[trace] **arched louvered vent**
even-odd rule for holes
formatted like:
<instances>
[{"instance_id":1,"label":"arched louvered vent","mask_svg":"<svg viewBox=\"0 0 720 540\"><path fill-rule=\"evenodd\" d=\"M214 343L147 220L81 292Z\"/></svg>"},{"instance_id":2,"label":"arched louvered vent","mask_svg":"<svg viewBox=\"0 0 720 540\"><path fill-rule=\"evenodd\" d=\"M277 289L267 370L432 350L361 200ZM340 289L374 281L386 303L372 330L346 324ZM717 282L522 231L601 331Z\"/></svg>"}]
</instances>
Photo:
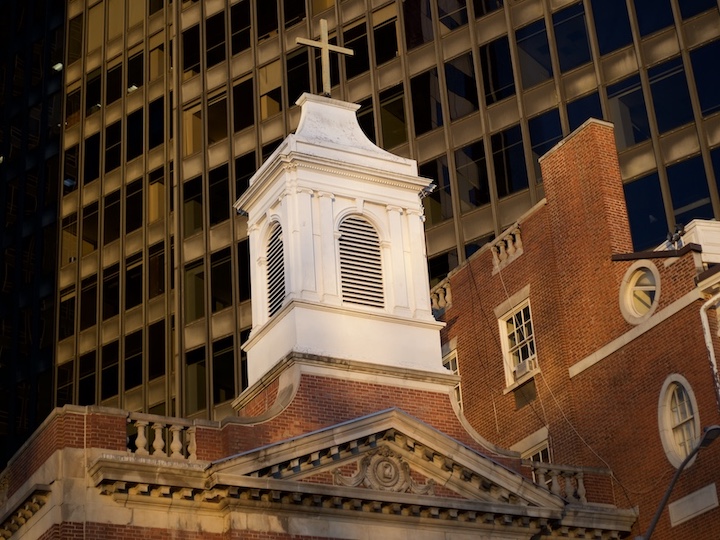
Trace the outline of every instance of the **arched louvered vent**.
<instances>
[{"instance_id":1,"label":"arched louvered vent","mask_svg":"<svg viewBox=\"0 0 720 540\"><path fill-rule=\"evenodd\" d=\"M381 255L379 237L373 226L363 218L356 216L352 216L344 219L339 228L340 233L339 246L342 297L345 302L376 307L384 307Z\"/></svg>"},{"instance_id":2,"label":"arched louvered vent","mask_svg":"<svg viewBox=\"0 0 720 540\"><path fill-rule=\"evenodd\" d=\"M272 228L268 244L267 253L268 303L270 316L274 315L282 306L285 296L285 284L282 227L276 222Z\"/></svg>"}]
</instances>

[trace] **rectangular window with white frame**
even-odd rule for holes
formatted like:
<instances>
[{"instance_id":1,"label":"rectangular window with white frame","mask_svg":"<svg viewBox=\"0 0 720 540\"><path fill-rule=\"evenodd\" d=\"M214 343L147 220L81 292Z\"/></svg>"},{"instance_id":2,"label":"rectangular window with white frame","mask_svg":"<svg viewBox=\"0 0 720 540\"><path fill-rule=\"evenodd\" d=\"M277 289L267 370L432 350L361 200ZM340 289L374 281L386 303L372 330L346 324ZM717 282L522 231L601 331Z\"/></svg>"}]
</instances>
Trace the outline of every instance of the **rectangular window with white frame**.
<instances>
[{"instance_id":1,"label":"rectangular window with white frame","mask_svg":"<svg viewBox=\"0 0 720 540\"><path fill-rule=\"evenodd\" d=\"M529 300L525 300L501 317L499 321L507 385L511 386L529 377L538 367L535 339Z\"/></svg>"},{"instance_id":2,"label":"rectangular window with white frame","mask_svg":"<svg viewBox=\"0 0 720 540\"><path fill-rule=\"evenodd\" d=\"M458 363L457 358L457 352L454 348L450 353L443 355L443 366L450 371L453 375L459 375ZM454 387L454 397L460 409L462 410L462 396L460 382Z\"/></svg>"}]
</instances>

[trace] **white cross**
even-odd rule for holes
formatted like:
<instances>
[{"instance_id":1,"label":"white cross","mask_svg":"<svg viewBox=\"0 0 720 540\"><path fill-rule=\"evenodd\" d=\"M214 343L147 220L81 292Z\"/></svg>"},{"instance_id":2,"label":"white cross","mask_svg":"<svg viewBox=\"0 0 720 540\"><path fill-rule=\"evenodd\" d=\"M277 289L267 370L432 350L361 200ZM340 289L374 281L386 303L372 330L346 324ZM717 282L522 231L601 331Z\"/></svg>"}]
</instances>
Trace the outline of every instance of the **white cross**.
<instances>
[{"instance_id":1,"label":"white cross","mask_svg":"<svg viewBox=\"0 0 720 540\"><path fill-rule=\"evenodd\" d=\"M354 55L354 51L350 49L334 45L329 43L327 20L321 18L320 23L320 41L315 41L304 38L297 38L295 43L311 46L321 49L321 66L323 86L323 95L330 97L331 93L330 61L329 52L331 51L352 56Z\"/></svg>"}]
</instances>

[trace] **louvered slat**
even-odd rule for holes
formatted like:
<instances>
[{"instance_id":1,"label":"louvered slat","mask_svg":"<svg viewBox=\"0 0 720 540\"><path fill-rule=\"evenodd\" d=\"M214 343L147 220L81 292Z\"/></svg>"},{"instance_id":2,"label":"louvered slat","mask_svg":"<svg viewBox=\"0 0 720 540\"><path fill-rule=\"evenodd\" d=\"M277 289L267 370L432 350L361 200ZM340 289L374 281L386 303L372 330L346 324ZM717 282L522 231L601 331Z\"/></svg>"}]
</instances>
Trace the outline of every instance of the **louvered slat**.
<instances>
[{"instance_id":1,"label":"louvered slat","mask_svg":"<svg viewBox=\"0 0 720 540\"><path fill-rule=\"evenodd\" d=\"M268 244L267 255L268 304L269 312L270 316L274 315L282 306L285 296L285 287L284 264L283 247L282 230L280 225L276 223L273 227Z\"/></svg>"},{"instance_id":2,"label":"louvered slat","mask_svg":"<svg viewBox=\"0 0 720 540\"><path fill-rule=\"evenodd\" d=\"M384 307L384 297L381 258L379 238L373 226L363 218L352 216L345 219L339 227L340 235L339 246L342 294L344 301L357 304L375 307Z\"/></svg>"}]
</instances>

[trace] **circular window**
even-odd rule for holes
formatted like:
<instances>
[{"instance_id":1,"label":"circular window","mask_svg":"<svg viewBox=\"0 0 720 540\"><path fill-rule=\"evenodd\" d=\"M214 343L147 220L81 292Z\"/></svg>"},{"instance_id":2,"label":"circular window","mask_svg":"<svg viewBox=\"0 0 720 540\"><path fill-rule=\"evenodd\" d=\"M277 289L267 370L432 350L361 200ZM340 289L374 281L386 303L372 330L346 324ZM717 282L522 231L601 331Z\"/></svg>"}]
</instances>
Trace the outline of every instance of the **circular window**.
<instances>
[{"instance_id":1,"label":"circular window","mask_svg":"<svg viewBox=\"0 0 720 540\"><path fill-rule=\"evenodd\" d=\"M626 320L632 324L638 324L648 319L656 309L660 293L660 285L659 274L655 266L648 261L638 261L631 266L626 273L621 286L620 295L620 305L621 311Z\"/></svg>"},{"instance_id":2,"label":"circular window","mask_svg":"<svg viewBox=\"0 0 720 540\"><path fill-rule=\"evenodd\" d=\"M700 431L700 424L696 401L692 390L687 380L679 374L672 374L666 380L661 390L658 406L658 425L663 446L667 458L677 468L697 444Z\"/></svg>"}]
</instances>

